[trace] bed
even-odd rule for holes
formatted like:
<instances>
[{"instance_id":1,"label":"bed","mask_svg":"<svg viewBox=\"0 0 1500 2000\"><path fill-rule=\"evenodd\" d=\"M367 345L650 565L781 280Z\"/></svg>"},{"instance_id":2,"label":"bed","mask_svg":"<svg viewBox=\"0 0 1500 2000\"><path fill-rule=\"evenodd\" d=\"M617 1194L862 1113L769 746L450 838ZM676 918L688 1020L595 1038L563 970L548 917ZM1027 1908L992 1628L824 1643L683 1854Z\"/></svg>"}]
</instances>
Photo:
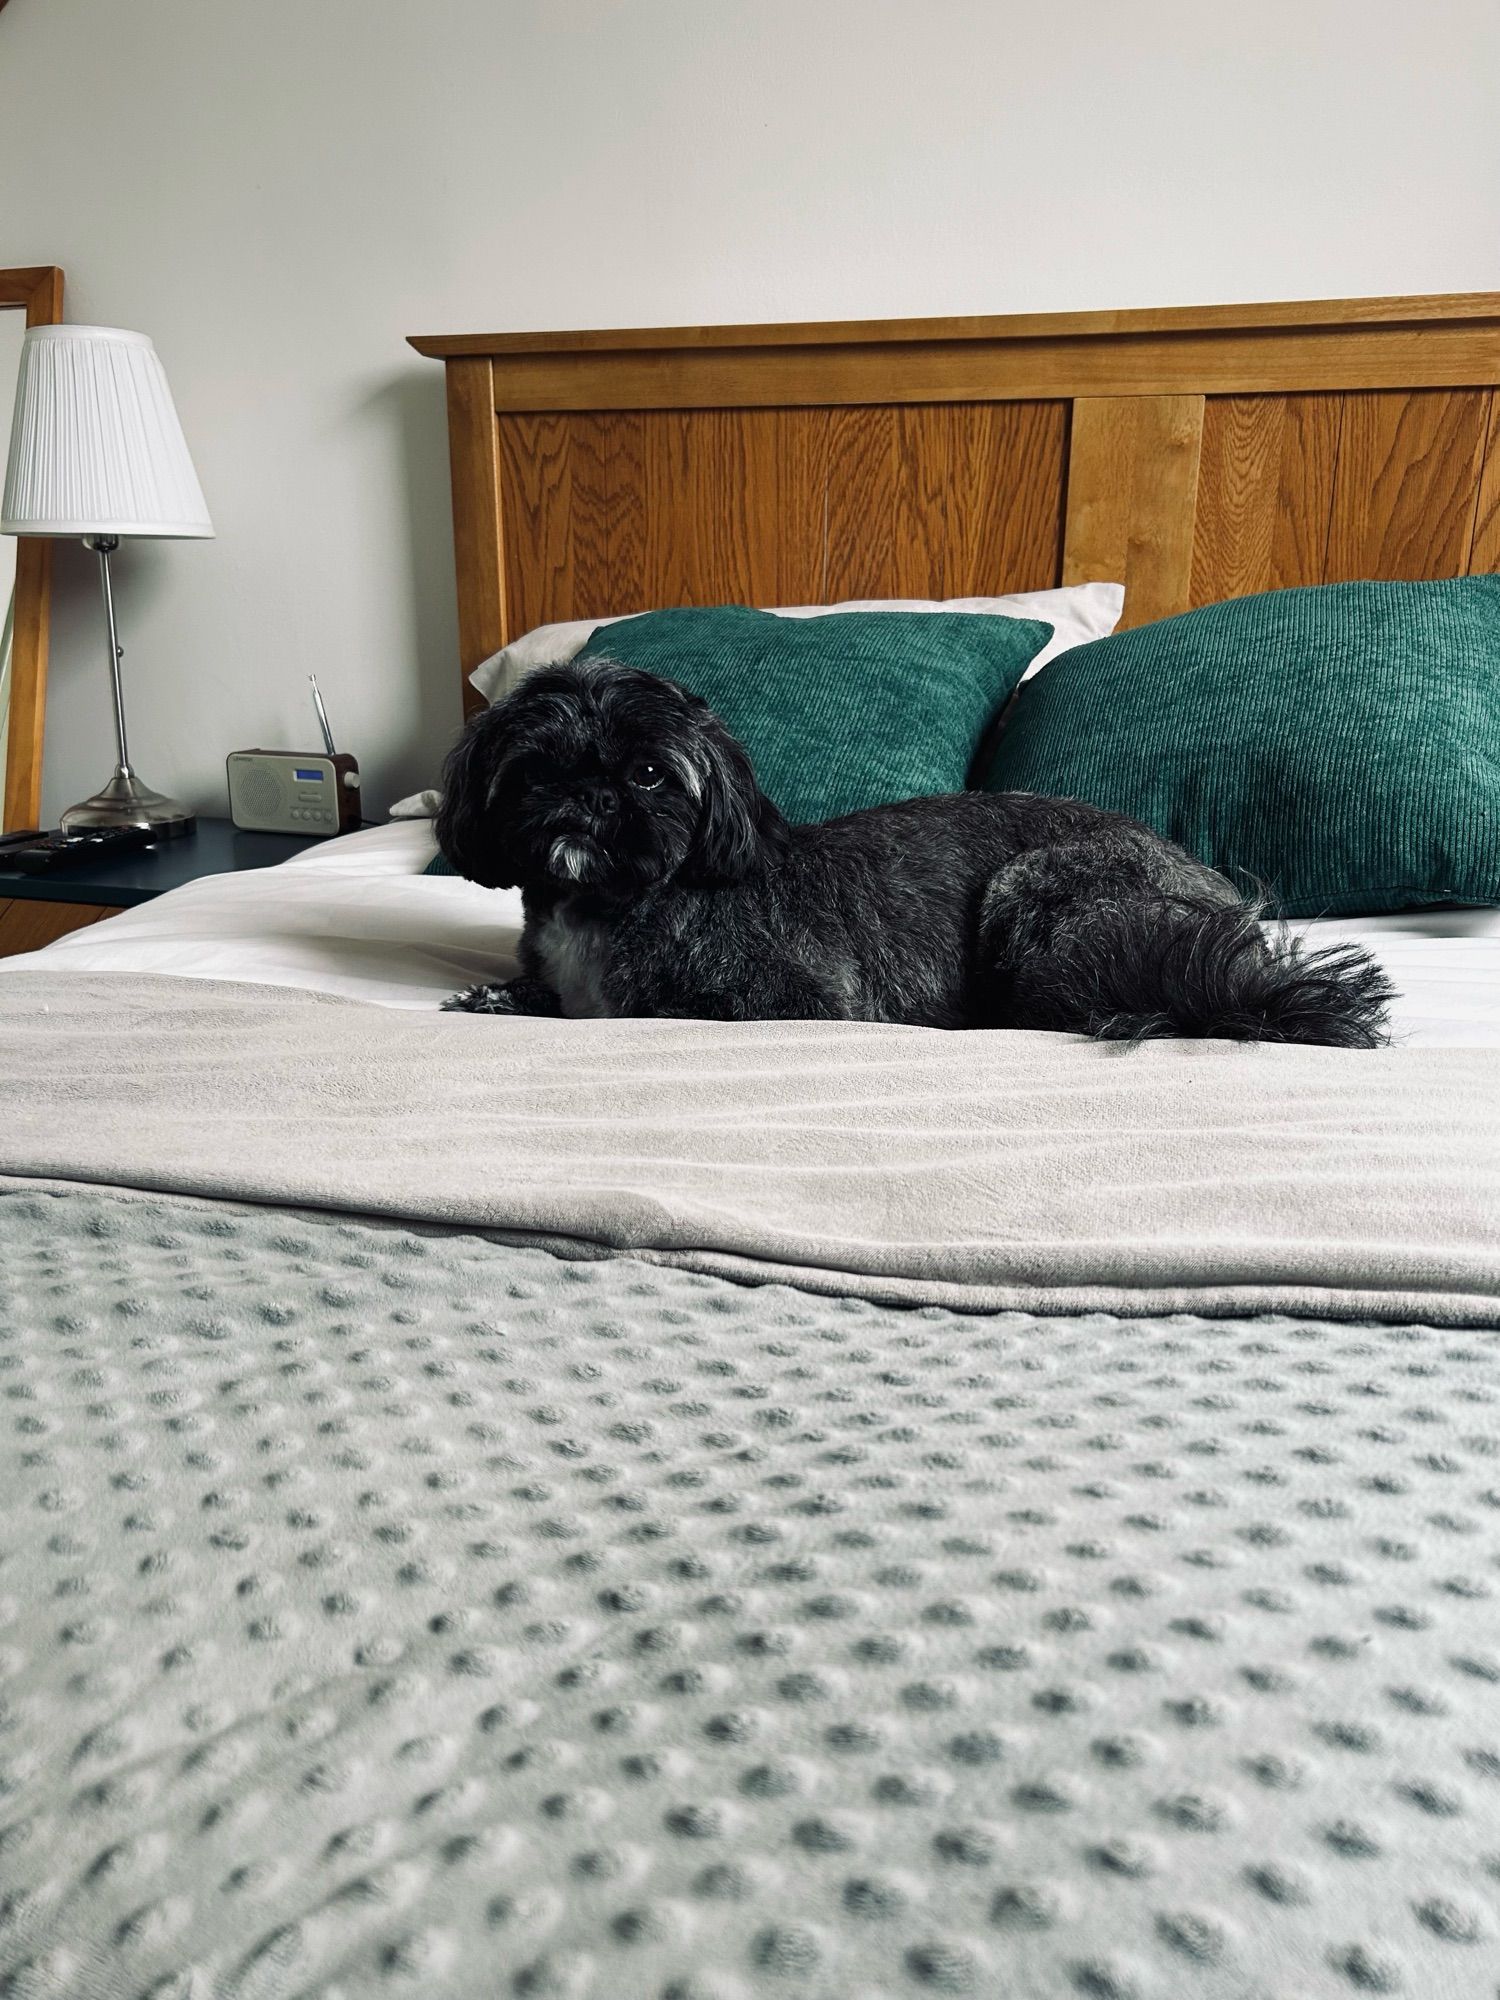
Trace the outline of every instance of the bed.
<instances>
[{"instance_id":1,"label":"bed","mask_svg":"<svg viewBox=\"0 0 1500 2000\"><path fill-rule=\"evenodd\" d=\"M0 968L0 1368L7 1405L0 1554L0 1992L88 2000L399 1994L682 2000L944 1994L1294 2000L1374 1992L1493 2000L1500 1974L1500 1382L1500 917L1439 909L1310 926L1370 943L1399 986L1395 1047L1378 1053L1169 1044L1125 1053L1055 1035L946 1036L853 1024L503 1021L435 1012L453 986L510 969L519 913L506 898L424 874L432 833L413 820L366 831L266 873L198 884ZM447 364L464 675L534 625L664 604L964 596L1124 576L1129 623L1263 588L1355 576L1444 577L1500 568L1500 300L1468 298L1054 318L426 340Z\"/></svg>"}]
</instances>

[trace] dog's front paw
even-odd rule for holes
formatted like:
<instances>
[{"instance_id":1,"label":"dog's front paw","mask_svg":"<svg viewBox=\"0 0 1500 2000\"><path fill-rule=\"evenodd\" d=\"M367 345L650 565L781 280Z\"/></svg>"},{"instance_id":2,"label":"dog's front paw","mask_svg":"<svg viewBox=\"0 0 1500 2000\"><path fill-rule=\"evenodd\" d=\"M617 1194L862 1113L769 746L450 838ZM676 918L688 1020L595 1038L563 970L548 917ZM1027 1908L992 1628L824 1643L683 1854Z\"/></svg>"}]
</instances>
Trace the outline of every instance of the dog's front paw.
<instances>
[{"instance_id":1,"label":"dog's front paw","mask_svg":"<svg viewBox=\"0 0 1500 2000\"><path fill-rule=\"evenodd\" d=\"M491 1014L558 1018L562 1015L562 1005L559 995L542 981L525 975L506 982L477 984L445 1001L441 1010Z\"/></svg>"},{"instance_id":2,"label":"dog's front paw","mask_svg":"<svg viewBox=\"0 0 1500 2000\"><path fill-rule=\"evenodd\" d=\"M480 982L442 1002L442 1011L462 1011L476 1013L514 1015L523 1011L509 984Z\"/></svg>"}]
</instances>

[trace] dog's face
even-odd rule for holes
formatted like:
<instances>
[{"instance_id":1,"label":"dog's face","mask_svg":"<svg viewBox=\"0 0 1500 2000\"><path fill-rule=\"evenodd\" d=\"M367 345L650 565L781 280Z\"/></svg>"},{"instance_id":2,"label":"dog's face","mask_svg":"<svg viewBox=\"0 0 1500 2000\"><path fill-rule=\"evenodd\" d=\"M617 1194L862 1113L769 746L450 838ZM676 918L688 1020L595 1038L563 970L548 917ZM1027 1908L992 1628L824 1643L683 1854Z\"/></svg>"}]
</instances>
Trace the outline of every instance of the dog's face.
<instances>
[{"instance_id":1,"label":"dog's face","mask_svg":"<svg viewBox=\"0 0 1500 2000\"><path fill-rule=\"evenodd\" d=\"M515 692L473 720L448 759L436 829L441 849L460 874L485 886L626 900L668 879L699 886L741 879L754 867L782 822L760 790L744 752L703 701L650 674L602 659L535 671Z\"/></svg>"}]
</instances>

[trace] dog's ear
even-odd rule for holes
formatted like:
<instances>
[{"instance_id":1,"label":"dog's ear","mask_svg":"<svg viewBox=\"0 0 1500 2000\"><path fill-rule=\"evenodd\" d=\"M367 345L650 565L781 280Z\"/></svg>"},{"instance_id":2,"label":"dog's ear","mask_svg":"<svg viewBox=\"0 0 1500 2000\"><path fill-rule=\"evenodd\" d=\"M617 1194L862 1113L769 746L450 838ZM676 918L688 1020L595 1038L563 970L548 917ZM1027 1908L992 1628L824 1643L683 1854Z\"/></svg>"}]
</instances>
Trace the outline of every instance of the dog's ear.
<instances>
[{"instance_id":1,"label":"dog's ear","mask_svg":"<svg viewBox=\"0 0 1500 2000\"><path fill-rule=\"evenodd\" d=\"M507 856L505 842L498 837L495 808L503 772L505 741L510 727L503 702L474 716L449 754L444 767L442 800L435 818L435 832L440 850L458 874L487 888L514 888L518 880L513 859Z\"/></svg>"},{"instance_id":2,"label":"dog's ear","mask_svg":"<svg viewBox=\"0 0 1500 2000\"><path fill-rule=\"evenodd\" d=\"M759 787L747 753L706 707L700 721L699 745L706 767L700 820L691 871L695 879L709 885L742 881L785 836L785 824L777 808Z\"/></svg>"}]
</instances>

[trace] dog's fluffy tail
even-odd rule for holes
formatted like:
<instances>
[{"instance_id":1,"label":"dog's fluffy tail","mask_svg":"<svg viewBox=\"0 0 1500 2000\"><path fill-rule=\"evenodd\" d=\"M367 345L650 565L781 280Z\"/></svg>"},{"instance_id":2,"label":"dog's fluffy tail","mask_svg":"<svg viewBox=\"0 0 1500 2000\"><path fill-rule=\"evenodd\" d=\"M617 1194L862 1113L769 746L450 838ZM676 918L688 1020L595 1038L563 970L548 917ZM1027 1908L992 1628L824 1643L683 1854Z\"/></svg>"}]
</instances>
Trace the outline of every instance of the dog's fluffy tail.
<instances>
[{"instance_id":1,"label":"dog's fluffy tail","mask_svg":"<svg viewBox=\"0 0 1500 2000\"><path fill-rule=\"evenodd\" d=\"M1297 941L1263 932L1260 905L1163 898L1148 908L1122 908L1101 927L1115 934L1105 942L1097 916L1088 941L1092 994L1087 1031L1099 1038L1132 1041L1168 1037L1204 1037L1369 1049L1388 1041L1387 1009L1394 989L1368 953L1351 945L1309 952Z\"/></svg>"}]
</instances>

